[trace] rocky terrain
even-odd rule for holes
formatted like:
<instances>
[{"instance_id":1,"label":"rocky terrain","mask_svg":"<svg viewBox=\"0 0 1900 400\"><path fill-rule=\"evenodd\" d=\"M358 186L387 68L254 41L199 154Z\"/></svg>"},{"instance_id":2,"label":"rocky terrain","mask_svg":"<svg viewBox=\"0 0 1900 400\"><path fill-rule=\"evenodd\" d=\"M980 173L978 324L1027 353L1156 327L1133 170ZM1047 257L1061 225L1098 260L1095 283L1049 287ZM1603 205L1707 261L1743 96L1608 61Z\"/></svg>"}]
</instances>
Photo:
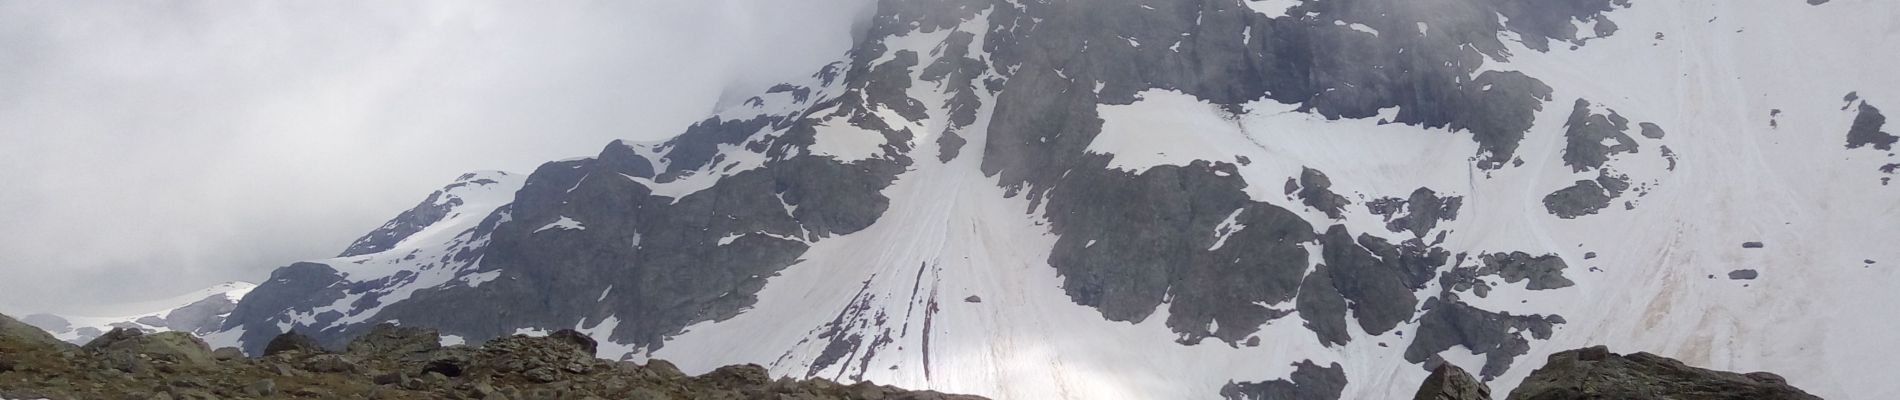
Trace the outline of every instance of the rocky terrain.
<instances>
[{"instance_id":1,"label":"rocky terrain","mask_svg":"<svg viewBox=\"0 0 1900 400\"><path fill-rule=\"evenodd\" d=\"M687 376L667 361L612 362L594 357L596 341L574 331L559 331L543 337L507 336L479 345L440 346L436 330L383 324L350 342L341 352L319 346L313 339L293 332L275 337L258 357L248 357L234 348L210 349L201 339L184 332L143 333L134 329L116 329L80 347L26 324L0 314L0 399L222 399L275 398L433 399L905 399L973 400L981 397L906 390L864 382L847 385L819 378L806 380L774 379L759 365L728 366L699 376Z\"/></svg>"},{"instance_id":2,"label":"rocky terrain","mask_svg":"<svg viewBox=\"0 0 1900 400\"><path fill-rule=\"evenodd\" d=\"M211 349L200 339L182 331L146 334L134 329L116 329L83 346L70 345L39 329L0 314L0 398L105 399L345 398L420 399L847 399L975 400L981 397L906 390L864 382L847 385L820 378L806 380L774 379L758 365L727 366L699 376L687 376L666 360L653 360L645 364L596 358L597 341L567 329L539 337L515 334L478 345L441 346L436 330L381 324L350 342L342 352L324 348L311 338L291 331L273 338L258 357L248 357L234 348ZM1599 346L1554 354L1505 398L1513 400L1655 399L1696 400L1818 400L1775 374L1763 372L1740 374L1690 367L1676 360L1645 353L1617 355ZM1490 400L1490 388L1454 364L1440 363L1420 386L1414 400ZM1258 386L1259 398L1306 398L1321 386L1271 383Z\"/></svg>"},{"instance_id":3,"label":"rocky terrain","mask_svg":"<svg viewBox=\"0 0 1900 400\"><path fill-rule=\"evenodd\" d=\"M1626 355L1612 353L1604 346L1595 346L1552 354L1543 367L1534 371L1504 399L1513 400L1659 399L1686 400L1816 400L1821 399L1788 384L1780 375L1764 372L1741 374L1691 367L1677 360L1642 352ZM1446 363L1438 366L1419 389L1413 400L1492 400L1488 386L1456 366Z\"/></svg>"}]
</instances>

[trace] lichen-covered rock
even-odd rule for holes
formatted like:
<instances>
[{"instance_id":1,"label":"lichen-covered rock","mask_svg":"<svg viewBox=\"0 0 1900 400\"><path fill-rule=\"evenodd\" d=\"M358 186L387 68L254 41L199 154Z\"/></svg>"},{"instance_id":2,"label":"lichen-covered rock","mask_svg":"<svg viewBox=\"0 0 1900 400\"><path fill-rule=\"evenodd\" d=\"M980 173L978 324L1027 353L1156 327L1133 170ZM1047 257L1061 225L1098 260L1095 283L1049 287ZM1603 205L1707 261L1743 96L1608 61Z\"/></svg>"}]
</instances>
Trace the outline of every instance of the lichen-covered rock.
<instances>
[{"instance_id":1,"label":"lichen-covered rock","mask_svg":"<svg viewBox=\"0 0 1900 400\"><path fill-rule=\"evenodd\" d=\"M116 359L141 359L195 367L207 367L213 365L216 361L209 346L197 337L185 332L165 332L147 335L138 333L139 331L121 328L115 330L88 344L85 348L106 357Z\"/></svg>"},{"instance_id":2,"label":"lichen-covered rock","mask_svg":"<svg viewBox=\"0 0 1900 400\"><path fill-rule=\"evenodd\" d=\"M1677 360L1641 352L1628 355L1615 354L1602 346L1561 352L1551 355L1546 365L1530 374L1507 398L1513 400L1633 399L1716 400L1816 400L1820 399L1790 385L1779 376L1768 373L1741 374L1691 367Z\"/></svg>"},{"instance_id":3,"label":"lichen-covered rock","mask_svg":"<svg viewBox=\"0 0 1900 400\"><path fill-rule=\"evenodd\" d=\"M404 357L429 353L440 348L440 334L434 329L411 327L403 327L386 323L378 325L349 343L345 352L354 355L385 355L395 357Z\"/></svg>"}]
</instances>

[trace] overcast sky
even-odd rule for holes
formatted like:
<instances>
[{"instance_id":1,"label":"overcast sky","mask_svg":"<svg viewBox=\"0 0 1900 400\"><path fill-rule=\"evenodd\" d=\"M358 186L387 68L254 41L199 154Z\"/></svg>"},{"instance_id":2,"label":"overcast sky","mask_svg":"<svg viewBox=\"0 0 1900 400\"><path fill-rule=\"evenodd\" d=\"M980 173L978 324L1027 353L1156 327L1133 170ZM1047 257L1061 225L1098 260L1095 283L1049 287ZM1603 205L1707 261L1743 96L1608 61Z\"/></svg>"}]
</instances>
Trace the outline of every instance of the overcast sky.
<instances>
[{"instance_id":1,"label":"overcast sky","mask_svg":"<svg viewBox=\"0 0 1900 400\"><path fill-rule=\"evenodd\" d=\"M162 298L230 280L260 281L273 269L296 260L326 258L467 170L495 169L526 174L543 161L593 154L614 138L669 138L728 98L811 73L849 48L852 26L869 10L868 0L677 0L502 2L441 1L101 2L0 0L0 312L109 313L108 304Z\"/></svg>"}]
</instances>

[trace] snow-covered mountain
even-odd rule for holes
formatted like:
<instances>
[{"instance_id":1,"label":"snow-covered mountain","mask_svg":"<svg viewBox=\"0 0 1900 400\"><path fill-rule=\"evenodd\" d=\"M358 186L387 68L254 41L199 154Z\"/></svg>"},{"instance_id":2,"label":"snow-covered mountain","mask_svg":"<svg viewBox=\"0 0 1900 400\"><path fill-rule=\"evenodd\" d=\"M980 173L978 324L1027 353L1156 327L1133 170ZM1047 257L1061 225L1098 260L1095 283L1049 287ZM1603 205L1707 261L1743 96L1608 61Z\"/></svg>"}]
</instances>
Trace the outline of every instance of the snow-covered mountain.
<instances>
[{"instance_id":1,"label":"snow-covered mountain","mask_svg":"<svg viewBox=\"0 0 1900 400\"><path fill-rule=\"evenodd\" d=\"M803 81L780 85L660 143L613 142L593 157L547 163L527 177L486 172L466 176L332 258L282 267L240 303L212 342L254 349L291 328L334 343L382 322L433 326L465 340L568 327L592 334L608 358L668 358L692 373L731 363L761 363L778 375L859 380L1004 398L1394 398L1408 396L1435 363L1450 362L1478 372L1502 393L1556 351L1591 344L1654 352L1722 370L1777 370L1794 384L1831 399L1900 397L1900 382L1882 378L1900 351L1880 344L1896 329L1900 254L1900 189L1887 183L1900 166L1880 105L1899 102L1900 5L1882 1L1414 0L885 0L856 49Z\"/></svg>"},{"instance_id":2,"label":"snow-covered mountain","mask_svg":"<svg viewBox=\"0 0 1900 400\"><path fill-rule=\"evenodd\" d=\"M227 282L196 291L168 298L113 306L114 309L133 310L126 315L113 317L68 316L52 314L36 314L23 317L22 321L47 331L59 339L77 344L83 344L115 328L130 328L151 332L180 331L198 334L208 334L219 331L239 300L257 286L247 282Z\"/></svg>"}]
</instances>

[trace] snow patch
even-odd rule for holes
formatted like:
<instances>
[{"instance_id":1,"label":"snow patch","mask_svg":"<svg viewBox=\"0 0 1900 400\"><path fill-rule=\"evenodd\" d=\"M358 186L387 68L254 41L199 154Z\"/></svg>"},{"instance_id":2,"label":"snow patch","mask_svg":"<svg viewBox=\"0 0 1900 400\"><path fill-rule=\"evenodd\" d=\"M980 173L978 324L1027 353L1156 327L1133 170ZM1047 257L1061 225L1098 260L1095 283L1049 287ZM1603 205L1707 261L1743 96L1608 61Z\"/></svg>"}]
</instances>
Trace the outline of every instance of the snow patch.
<instances>
[{"instance_id":1,"label":"snow patch","mask_svg":"<svg viewBox=\"0 0 1900 400\"><path fill-rule=\"evenodd\" d=\"M561 216L558 220L536 229L533 233L538 233L550 230L584 230L585 228L581 223L566 216Z\"/></svg>"}]
</instances>

